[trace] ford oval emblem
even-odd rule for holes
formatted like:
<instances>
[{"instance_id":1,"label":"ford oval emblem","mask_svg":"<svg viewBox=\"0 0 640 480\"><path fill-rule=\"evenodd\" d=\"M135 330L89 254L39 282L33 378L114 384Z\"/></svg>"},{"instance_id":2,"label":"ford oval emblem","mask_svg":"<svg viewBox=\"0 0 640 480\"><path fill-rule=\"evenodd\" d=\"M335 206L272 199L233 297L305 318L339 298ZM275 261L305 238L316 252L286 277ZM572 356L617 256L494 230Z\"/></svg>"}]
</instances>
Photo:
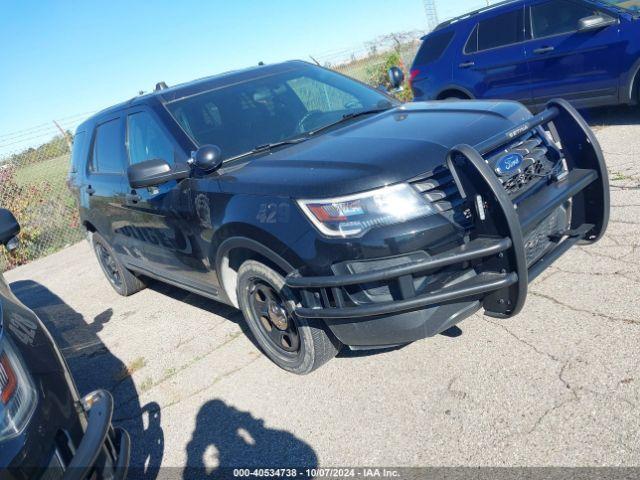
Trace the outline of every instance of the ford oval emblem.
<instances>
[{"instance_id":1,"label":"ford oval emblem","mask_svg":"<svg viewBox=\"0 0 640 480\"><path fill-rule=\"evenodd\" d=\"M518 172L524 160L524 158L521 154L517 153L511 153L502 157L496 162L496 166L495 170L498 175L502 176L510 174L514 174Z\"/></svg>"}]
</instances>

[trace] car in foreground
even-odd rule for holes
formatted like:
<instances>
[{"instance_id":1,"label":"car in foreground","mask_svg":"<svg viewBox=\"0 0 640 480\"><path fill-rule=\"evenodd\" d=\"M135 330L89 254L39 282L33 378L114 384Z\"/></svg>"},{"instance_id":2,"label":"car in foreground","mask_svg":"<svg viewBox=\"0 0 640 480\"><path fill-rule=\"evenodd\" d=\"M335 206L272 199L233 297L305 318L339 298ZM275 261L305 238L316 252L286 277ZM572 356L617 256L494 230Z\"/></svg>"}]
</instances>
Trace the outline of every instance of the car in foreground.
<instances>
[{"instance_id":1,"label":"car in foreground","mask_svg":"<svg viewBox=\"0 0 640 480\"><path fill-rule=\"evenodd\" d=\"M0 273L0 480L15 480L39 479L46 480L61 479L65 480L76 479L116 480L126 478L130 451L130 437L124 430L112 427L113 400L109 392L100 389L81 398L65 361L50 334L38 317L15 297ZM0 209L0 244L16 249L20 227L13 215L7 209Z\"/></svg>"},{"instance_id":2,"label":"car in foreground","mask_svg":"<svg viewBox=\"0 0 640 480\"><path fill-rule=\"evenodd\" d=\"M471 99L499 98L519 101L539 111L551 98L564 98L578 108L623 104L638 104L640 89L640 2L613 0L510 0L477 10L442 23L432 32L425 36L411 68L410 80L415 100Z\"/></svg>"},{"instance_id":3,"label":"car in foreground","mask_svg":"<svg viewBox=\"0 0 640 480\"><path fill-rule=\"evenodd\" d=\"M609 214L608 178L602 154L594 135L577 112L564 101L552 101L536 117L515 101L438 102L402 104L385 94L339 74L304 62L294 61L222 74L169 88L160 83L156 90L98 113L77 128L69 182L79 199L81 224L86 228L100 265L113 288L123 296L143 289L149 276L239 308L259 346L280 367L298 374L308 373L335 356L343 344L357 350L402 345L443 332L482 308L487 316L514 317L524 306L529 282L576 243L594 243L605 233Z\"/></svg>"}]
</instances>

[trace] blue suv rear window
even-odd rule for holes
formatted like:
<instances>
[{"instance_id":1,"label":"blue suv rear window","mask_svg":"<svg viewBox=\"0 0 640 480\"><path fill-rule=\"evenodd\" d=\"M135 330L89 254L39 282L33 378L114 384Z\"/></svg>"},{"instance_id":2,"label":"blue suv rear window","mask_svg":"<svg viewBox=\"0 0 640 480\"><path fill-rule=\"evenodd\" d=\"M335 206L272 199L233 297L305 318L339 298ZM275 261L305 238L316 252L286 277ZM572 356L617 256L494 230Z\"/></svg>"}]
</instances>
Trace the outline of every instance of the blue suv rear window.
<instances>
[{"instance_id":1,"label":"blue suv rear window","mask_svg":"<svg viewBox=\"0 0 640 480\"><path fill-rule=\"evenodd\" d=\"M453 39L454 31L448 31L446 32L438 33L427 36L424 40L418 52L414 61L414 64L419 65L424 65L438 60L442 55Z\"/></svg>"}]
</instances>

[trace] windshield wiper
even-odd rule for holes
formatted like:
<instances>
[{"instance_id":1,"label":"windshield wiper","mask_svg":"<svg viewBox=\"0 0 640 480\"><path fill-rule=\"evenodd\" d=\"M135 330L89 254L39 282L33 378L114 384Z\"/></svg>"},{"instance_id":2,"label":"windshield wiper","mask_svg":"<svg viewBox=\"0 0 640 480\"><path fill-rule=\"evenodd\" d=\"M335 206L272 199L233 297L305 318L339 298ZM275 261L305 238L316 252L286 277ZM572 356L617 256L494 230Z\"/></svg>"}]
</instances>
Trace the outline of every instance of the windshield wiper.
<instances>
[{"instance_id":1,"label":"windshield wiper","mask_svg":"<svg viewBox=\"0 0 640 480\"><path fill-rule=\"evenodd\" d=\"M270 143L257 146L248 153L258 153L271 150L278 147L286 145L291 145L301 143L307 139L303 137L298 137L296 138L290 139L277 142Z\"/></svg>"},{"instance_id":2,"label":"windshield wiper","mask_svg":"<svg viewBox=\"0 0 640 480\"><path fill-rule=\"evenodd\" d=\"M231 161L246 157L252 155L265 152L271 151L271 150L281 146L298 144L308 139L305 137L298 137L294 138L276 142L260 145L255 147L251 150L246 152L224 160L225 163Z\"/></svg>"},{"instance_id":3,"label":"windshield wiper","mask_svg":"<svg viewBox=\"0 0 640 480\"><path fill-rule=\"evenodd\" d=\"M377 108L358 111L347 113L343 115L340 119L336 121L310 131L305 134L308 136L312 136L325 130L349 120L362 116L383 112L393 108L391 105L387 107Z\"/></svg>"}]
</instances>

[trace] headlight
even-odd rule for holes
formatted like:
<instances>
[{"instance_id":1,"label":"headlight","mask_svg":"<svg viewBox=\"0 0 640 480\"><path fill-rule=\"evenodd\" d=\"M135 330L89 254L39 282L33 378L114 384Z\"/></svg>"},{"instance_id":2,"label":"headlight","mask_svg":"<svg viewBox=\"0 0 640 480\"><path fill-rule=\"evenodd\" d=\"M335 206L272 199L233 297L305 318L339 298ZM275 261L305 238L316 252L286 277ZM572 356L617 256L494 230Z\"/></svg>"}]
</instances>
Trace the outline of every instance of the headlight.
<instances>
[{"instance_id":1,"label":"headlight","mask_svg":"<svg viewBox=\"0 0 640 480\"><path fill-rule=\"evenodd\" d=\"M313 200L298 200L299 205L315 226L325 235L333 237L354 237L362 235L374 227L399 223L435 213L433 207L422 198L417 191L407 184L400 184L372 191L354 195L331 199Z\"/></svg>"},{"instance_id":2,"label":"headlight","mask_svg":"<svg viewBox=\"0 0 640 480\"><path fill-rule=\"evenodd\" d=\"M24 367L18 354L6 336L0 339L0 442L14 437L20 434L28 423L36 405L36 392L31 379Z\"/></svg>"}]
</instances>

